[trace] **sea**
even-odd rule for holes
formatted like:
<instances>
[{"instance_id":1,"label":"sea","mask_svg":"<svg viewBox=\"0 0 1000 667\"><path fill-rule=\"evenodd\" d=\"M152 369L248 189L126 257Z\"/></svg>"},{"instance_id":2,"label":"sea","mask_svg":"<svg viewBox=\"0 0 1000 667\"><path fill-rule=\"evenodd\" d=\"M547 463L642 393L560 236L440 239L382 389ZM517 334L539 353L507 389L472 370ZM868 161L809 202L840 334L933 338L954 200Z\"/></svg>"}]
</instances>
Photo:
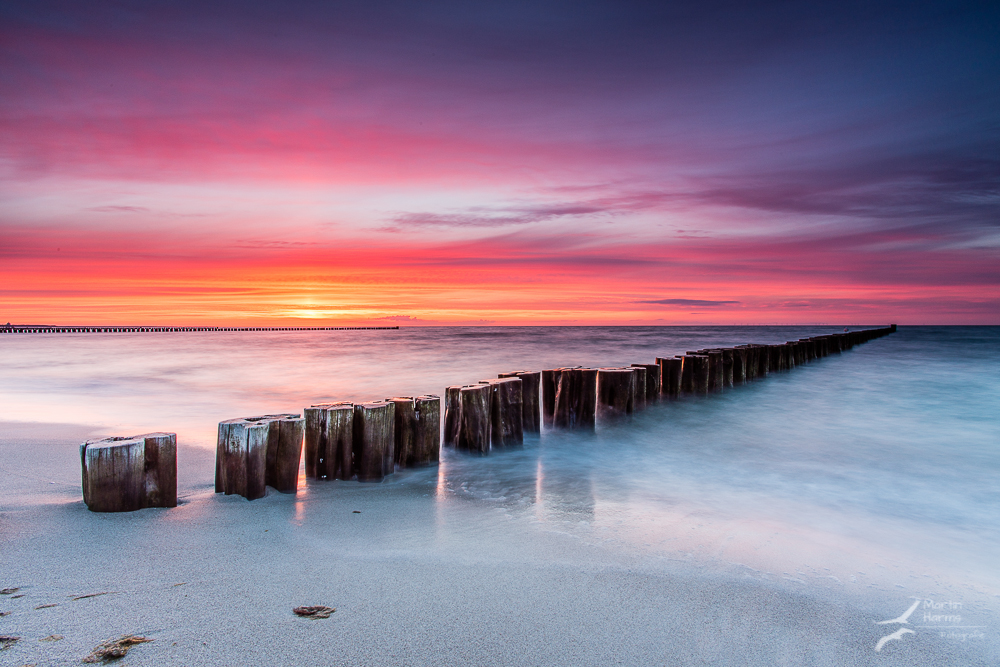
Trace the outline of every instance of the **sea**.
<instances>
[{"instance_id":1,"label":"sea","mask_svg":"<svg viewBox=\"0 0 1000 667\"><path fill-rule=\"evenodd\" d=\"M636 562L667 562L724 577L757 582L814 598L893 612L871 626L916 606L904 623L885 624L885 634L904 626L936 643L936 654L995 655L1000 633L1000 327L900 326L894 334L714 394L656 401L631 416L599 421L594 432L543 430L520 446L477 457L443 447L439 466L397 472L381 484L384 493L425 497L480 513L485 524L515 522L529 531L549 531L626 554ZM643 363L697 349L751 343L776 343L845 330L843 326L703 327L403 327L393 330L0 335L0 443L5 425L86 425L96 435L126 435L154 431L175 431L182 451L214 451L218 421L255 414L297 412L314 403L444 393L444 387L492 378L501 372L571 366L603 367ZM178 482L181 503L209 494L213 470L209 467ZM79 502L70 490L45 489L7 500L8 504ZM20 470L0 463L7 484L13 484ZM303 494L314 483L300 478Z\"/></svg>"}]
</instances>

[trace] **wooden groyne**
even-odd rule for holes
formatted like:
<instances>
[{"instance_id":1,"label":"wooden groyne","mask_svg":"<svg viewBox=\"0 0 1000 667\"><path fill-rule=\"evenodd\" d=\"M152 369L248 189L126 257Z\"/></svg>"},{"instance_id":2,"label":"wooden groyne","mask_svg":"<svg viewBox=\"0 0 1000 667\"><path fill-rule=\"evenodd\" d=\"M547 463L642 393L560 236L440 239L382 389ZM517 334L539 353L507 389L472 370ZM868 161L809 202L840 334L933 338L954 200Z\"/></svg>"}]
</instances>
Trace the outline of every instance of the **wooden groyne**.
<instances>
[{"instance_id":1,"label":"wooden groyne","mask_svg":"<svg viewBox=\"0 0 1000 667\"><path fill-rule=\"evenodd\" d=\"M60 326L38 325L8 325L0 325L0 333L11 334L35 334L92 333L150 333L173 332L266 332L289 331L331 331L354 330L398 330L399 326L337 327L183 327L161 326Z\"/></svg>"},{"instance_id":2,"label":"wooden groyne","mask_svg":"<svg viewBox=\"0 0 1000 667\"><path fill-rule=\"evenodd\" d=\"M480 455L523 444L525 433L539 433L542 424L551 429L594 429L599 419L613 419L631 414L657 401L675 399L683 395L704 396L766 377L895 332L896 324L882 328L822 335L778 344L750 344L688 351L682 355L656 358L655 363L603 368L563 367L538 371L513 371L473 384L448 386L443 396L396 397L362 403L334 402L314 404L299 414L283 414L227 420L220 423L216 462L216 492L241 495L250 500L265 496L268 485L284 493L297 492L299 464L304 454L307 480L352 480L378 483L397 469L438 464L441 445ZM84 500L93 511L127 511L148 507L176 506L176 436L159 433L85 443L81 448Z\"/></svg>"}]
</instances>

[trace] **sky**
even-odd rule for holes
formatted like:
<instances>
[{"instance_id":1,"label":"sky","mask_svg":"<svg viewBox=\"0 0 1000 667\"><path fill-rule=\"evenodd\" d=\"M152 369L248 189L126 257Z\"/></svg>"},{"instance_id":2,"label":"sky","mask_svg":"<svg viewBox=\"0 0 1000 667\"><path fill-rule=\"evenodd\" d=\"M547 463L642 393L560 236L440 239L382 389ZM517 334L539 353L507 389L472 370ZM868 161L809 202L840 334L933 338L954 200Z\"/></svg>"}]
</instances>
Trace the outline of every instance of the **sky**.
<instances>
[{"instance_id":1,"label":"sky","mask_svg":"<svg viewBox=\"0 0 1000 667\"><path fill-rule=\"evenodd\" d=\"M0 5L0 322L40 324L364 325L479 324L503 325L872 324L1000 324L1000 4L925 2L423 2L59 2L4 0Z\"/></svg>"}]
</instances>

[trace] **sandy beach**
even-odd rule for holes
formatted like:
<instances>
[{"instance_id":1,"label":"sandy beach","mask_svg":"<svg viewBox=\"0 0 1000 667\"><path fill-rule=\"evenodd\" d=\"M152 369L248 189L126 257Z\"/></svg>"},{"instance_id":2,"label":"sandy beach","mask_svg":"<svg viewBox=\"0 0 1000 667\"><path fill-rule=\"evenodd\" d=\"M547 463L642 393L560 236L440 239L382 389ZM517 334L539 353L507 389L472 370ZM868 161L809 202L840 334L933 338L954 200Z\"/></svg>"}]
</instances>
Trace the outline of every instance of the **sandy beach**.
<instances>
[{"instance_id":1,"label":"sandy beach","mask_svg":"<svg viewBox=\"0 0 1000 667\"><path fill-rule=\"evenodd\" d=\"M100 642L131 632L155 640L132 649L121 664L144 665L701 665L981 665L990 644L944 644L912 638L903 651L875 653L872 647L885 632L872 622L899 612L887 602L822 598L679 559L638 557L628 550L510 514L502 508L440 494L438 468L408 472L385 484L313 483L294 496L275 493L255 502L213 494L211 452L203 448L180 447L181 505L172 510L150 509L124 514L91 514L79 499L77 443L92 434L85 427L4 423L1 450L4 478L0 500L3 587L18 587L22 597L0 596L1 633L23 638L0 655L3 664L74 665ZM316 604L338 609L328 620L296 618L292 607Z\"/></svg>"}]
</instances>

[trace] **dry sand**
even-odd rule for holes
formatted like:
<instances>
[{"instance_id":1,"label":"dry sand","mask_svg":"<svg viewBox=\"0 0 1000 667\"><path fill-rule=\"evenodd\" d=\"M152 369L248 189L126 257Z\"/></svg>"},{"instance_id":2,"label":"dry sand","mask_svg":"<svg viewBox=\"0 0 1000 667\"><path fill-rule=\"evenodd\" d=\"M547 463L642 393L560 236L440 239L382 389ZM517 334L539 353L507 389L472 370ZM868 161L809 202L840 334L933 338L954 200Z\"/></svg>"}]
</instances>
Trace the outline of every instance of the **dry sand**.
<instances>
[{"instance_id":1,"label":"dry sand","mask_svg":"<svg viewBox=\"0 0 1000 667\"><path fill-rule=\"evenodd\" d=\"M180 446L180 507L121 514L91 514L80 500L77 443L93 435L81 426L0 424L0 587L20 587L23 597L0 596L0 634L22 636L21 641L0 653L0 664L75 665L100 642L132 632L155 640L133 648L120 665L826 665L950 665L997 664L990 644L944 645L912 636L875 654L874 643L886 632L872 620L890 617L902 610L800 593L665 558L644 557L580 539L569 532L510 515L484 503L438 494L435 468L399 476L390 484L319 483L291 496L274 493L254 502L213 494L213 452ZM293 606L327 605L338 609L329 619L296 618ZM114 593L74 600L78 596L109 591ZM64 639L39 641L56 634Z\"/></svg>"}]
</instances>

